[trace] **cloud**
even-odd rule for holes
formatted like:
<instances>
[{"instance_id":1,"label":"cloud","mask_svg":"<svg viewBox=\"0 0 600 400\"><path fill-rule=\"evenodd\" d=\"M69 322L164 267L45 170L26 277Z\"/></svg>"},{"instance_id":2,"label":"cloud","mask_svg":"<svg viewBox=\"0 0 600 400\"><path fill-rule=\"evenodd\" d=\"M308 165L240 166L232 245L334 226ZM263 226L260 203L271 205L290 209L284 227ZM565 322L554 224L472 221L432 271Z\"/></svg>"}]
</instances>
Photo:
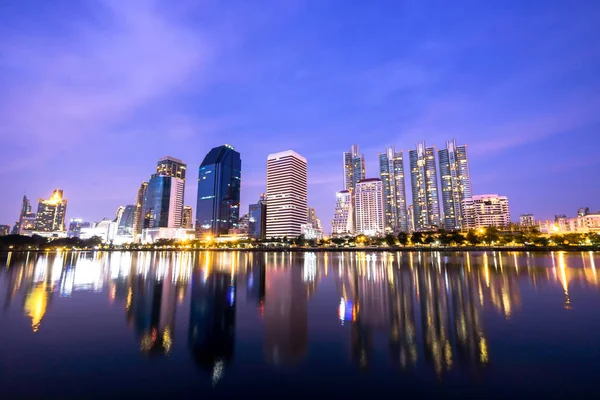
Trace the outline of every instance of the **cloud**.
<instances>
[{"instance_id":1,"label":"cloud","mask_svg":"<svg viewBox=\"0 0 600 400\"><path fill-rule=\"evenodd\" d=\"M11 165L14 170L34 162L45 161L86 140L89 136L106 133L146 106L164 100L177 91L184 91L188 79L200 77L214 55L214 47L202 38L202 33L168 18L152 1L121 1L101 0L88 10L93 18L77 18L76 23L71 21L72 16L66 12L61 21L73 34L62 36L44 31L35 36L29 30L3 41L0 47L2 65L20 78L8 83L8 100L0 104L0 115L4 121L3 137L13 146L27 146L31 157ZM171 134L181 137L189 134L185 127L175 127Z\"/></svg>"}]
</instances>

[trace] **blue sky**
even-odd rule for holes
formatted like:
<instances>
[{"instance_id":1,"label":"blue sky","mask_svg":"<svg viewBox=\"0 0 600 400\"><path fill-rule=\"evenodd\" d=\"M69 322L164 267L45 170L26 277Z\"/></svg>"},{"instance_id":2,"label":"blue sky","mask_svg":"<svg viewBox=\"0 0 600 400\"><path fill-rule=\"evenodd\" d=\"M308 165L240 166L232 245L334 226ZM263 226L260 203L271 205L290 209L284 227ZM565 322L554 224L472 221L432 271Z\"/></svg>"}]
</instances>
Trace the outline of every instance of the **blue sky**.
<instances>
[{"instance_id":1,"label":"blue sky","mask_svg":"<svg viewBox=\"0 0 600 400\"><path fill-rule=\"evenodd\" d=\"M185 160L189 167L185 204L195 205L197 167L210 148L228 142L242 154L242 211L264 190L267 154L292 149L307 157L309 165L309 202L327 226L332 216L336 190L342 189L342 154L355 142L366 155L368 178L377 176L377 153L389 144L407 152L421 139L440 148L449 138L468 144L474 194L497 193L509 196L513 217L531 212L544 219L560 213L573 215L581 205L600 210L599 160L600 130L600 2L596 1L341 1L236 1L54 0L4 0L0 5L0 146L2 150L0 224L14 224L23 193L34 199L50 196L53 187L63 188L69 201L68 216L96 220L113 215L117 206L132 203L140 182L148 179L158 158L168 154Z\"/></svg>"}]
</instances>

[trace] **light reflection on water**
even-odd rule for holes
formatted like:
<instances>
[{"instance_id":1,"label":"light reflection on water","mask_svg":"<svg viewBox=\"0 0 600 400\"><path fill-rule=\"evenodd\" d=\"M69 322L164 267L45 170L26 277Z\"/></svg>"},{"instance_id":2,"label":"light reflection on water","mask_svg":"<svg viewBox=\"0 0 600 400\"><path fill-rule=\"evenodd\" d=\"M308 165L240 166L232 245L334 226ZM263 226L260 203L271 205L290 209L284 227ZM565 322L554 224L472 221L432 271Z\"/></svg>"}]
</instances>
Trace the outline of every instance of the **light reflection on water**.
<instances>
[{"instance_id":1,"label":"light reflection on water","mask_svg":"<svg viewBox=\"0 0 600 400\"><path fill-rule=\"evenodd\" d=\"M464 253L417 252L345 253L257 253L207 252L121 252L11 253L0 256L0 302L5 310L18 311L28 322L28 330L34 336L24 336L26 341L35 342L37 335L44 335L45 326L53 317L53 311L76 299L78 291L103 297L125 317L142 354L161 356L187 353L196 365L207 372L207 383L216 388L236 363L236 353L244 354L244 343L262 347L262 358L242 361L231 375L230 388L245 373L263 377L271 373L255 367L262 364L280 369L293 368L322 356L310 349L324 337L347 344L347 358L356 371L368 371L370 367L384 368L380 355L384 352L393 370L432 374L437 382L453 379L451 372L484 372L495 360L493 332L488 321L503 329L522 313L530 314L568 312L590 306L576 301L571 291L577 288L600 304L599 281L596 265L600 255L592 253L533 253L501 252ZM548 304L528 310L524 298L535 299L544 289L552 289ZM2 334L3 344L15 339L10 336L25 335L20 324ZM93 318L94 309L88 315L68 315L76 324L77 318ZM257 325L259 329L259 339L247 332ZM339 330L332 333L328 323L334 320ZM183 338L176 332L185 332L187 343L176 343ZM309 378L312 372L307 366L301 373ZM186 315L184 323L176 315Z\"/></svg>"}]
</instances>

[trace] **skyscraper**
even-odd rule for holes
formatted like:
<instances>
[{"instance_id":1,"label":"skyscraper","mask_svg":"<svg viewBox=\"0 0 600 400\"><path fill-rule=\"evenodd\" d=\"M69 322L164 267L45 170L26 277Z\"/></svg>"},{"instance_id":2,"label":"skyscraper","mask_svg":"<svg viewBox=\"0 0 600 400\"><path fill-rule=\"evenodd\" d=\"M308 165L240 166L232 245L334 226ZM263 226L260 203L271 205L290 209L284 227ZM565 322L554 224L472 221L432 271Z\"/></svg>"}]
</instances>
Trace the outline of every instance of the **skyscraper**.
<instances>
[{"instance_id":1,"label":"skyscraper","mask_svg":"<svg viewBox=\"0 0 600 400\"><path fill-rule=\"evenodd\" d=\"M290 150L268 155L267 163L267 221L266 234L268 238L275 237L298 237L301 233L301 225L306 223L307 217L307 160L296 152Z\"/></svg>"},{"instance_id":2,"label":"skyscraper","mask_svg":"<svg viewBox=\"0 0 600 400\"><path fill-rule=\"evenodd\" d=\"M464 216L461 208L461 204L464 199L472 197L471 183L467 155L467 145L456 146L456 140L446 141L446 148L438 151L439 164L441 179L442 201L444 214L443 225L446 230L457 230L462 228Z\"/></svg>"},{"instance_id":3,"label":"skyscraper","mask_svg":"<svg viewBox=\"0 0 600 400\"><path fill-rule=\"evenodd\" d=\"M66 214L67 200L63 198L63 189L55 189L51 197L46 200L40 198L38 201L38 208L36 216L36 230L43 232L64 231L65 229L64 223Z\"/></svg>"},{"instance_id":4,"label":"skyscraper","mask_svg":"<svg viewBox=\"0 0 600 400\"><path fill-rule=\"evenodd\" d=\"M198 237L204 234L220 235L228 233L230 229L238 228L240 196L241 172L241 160L240 153L234 150L233 146L223 145L211 149L204 159L199 168L197 205L196 212L196 232Z\"/></svg>"},{"instance_id":5,"label":"skyscraper","mask_svg":"<svg viewBox=\"0 0 600 400\"><path fill-rule=\"evenodd\" d=\"M192 207L190 206L184 206L183 212L182 223L182 228L188 229L192 229L193 227L193 214Z\"/></svg>"},{"instance_id":6,"label":"skyscraper","mask_svg":"<svg viewBox=\"0 0 600 400\"><path fill-rule=\"evenodd\" d=\"M159 175L174 177L182 179L185 183L187 166L182 160L168 156L158 159L156 173Z\"/></svg>"},{"instance_id":7,"label":"skyscraper","mask_svg":"<svg viewBox=\"0 0 600 400\"><path fill-rule=\"evenodd\" d=\"M143 205L143 229L160 228L180 228L182 219L184 181L182 179L163 175L153 174L149 182Z\"/></svg>"},{"instance_id":8,"label":"skyscraper","mask_svg":"<svg viewBox=\"0 0 600 400\"><path fill-rule=\"evenodd\" d=\"M117 231L117 235L122 236L133 237L133 228L136 210L136 205L127 205L124 209L122 214L120 218L118 218Z\"/></svg>"},{"instance_id":9,"label":"skyscraper","mask_svg":"<svg viewBox=\"0 0 600 400\"><path fill-rule=\"evenodd\" d=\"M134 219L134 228L133 226L134 234L134 241L137 242L139 235L141 235L144 222L144 216L143 211L144 199L145 199L148 187L148 182L143 182L138 190L136 201L136 207Z\"/></svg>"},{"instance_id":10,"label":"skyscraper","mask_svg":"<svg viewBox=\"0 0 600 400\"><path fill-rule=\"evenodd\" d=\"M385 206L385 224L386 232L396 232L401 231L405 232L408 230L407 217L407 211L405 187L405 180L403 160L403 151L396 152L393 146L387 147L384 153L379 153L380 175L383 186Z\"/></svg>"},{"instance_id":11,"label":"skyscraper","mask_svg":"<svg viewBox=\"0 0 600 400\"><path fill-rule=\"evenodd\" d=\"M365 178L365 163L363 154L359 154L359 149L358 145L352 145L350 152L344 152L343 156L344 160L344 190L354 190L358 181L359 181Z\"/></svg>"},{"instance_id":12,"label":"skyscraper","mask_svg":"<svg viewBox=\"0 0 600 400\"><path fill-rule=\"evenodd\" d=\"M421 231L439 228L440 217L437 176L435 158L435 151L434 147L426 147L425 142L417 143L417 149L409 151L411 175L411 180L415 225L415 230Z\"/></svg>"},{"instance_id":13,"label":"skyscraper","mask_svg":"<svg viewBox=\"0 0 600 400\"><path fill-rule=\"evenodd\" d=\"M349 235L354 234L353 215L353 206L351 194L349 190L344 190L336 193L336 202L333 220L332 223L332 235L336 236Z\"/></svg>"},{"instance_id":14,"label":"skyscraper","mask_svg":"<svg viewBox=\"0 0 600 400\"><path fill-rule=\"evenodd\" d=\"M356 210L356 227L357 233L371 236L383 234L385 232L384 205L383 184L379 178L372 178L359 181L356 186L355 202Z\"/></svg>"},{"instance_id":15,"label":"skyscraper","mask_svg":"<svg viewBox=\"0 0 600 400\"><path fill-rule=\"evenodd\" d=\"M20 212L18 221L13 228L13 234L22 234L25 228L24 223L26 217L31 215L31 205L29 199L24 195L22 200L22 204Z\"/></svg>"}]
</instances>

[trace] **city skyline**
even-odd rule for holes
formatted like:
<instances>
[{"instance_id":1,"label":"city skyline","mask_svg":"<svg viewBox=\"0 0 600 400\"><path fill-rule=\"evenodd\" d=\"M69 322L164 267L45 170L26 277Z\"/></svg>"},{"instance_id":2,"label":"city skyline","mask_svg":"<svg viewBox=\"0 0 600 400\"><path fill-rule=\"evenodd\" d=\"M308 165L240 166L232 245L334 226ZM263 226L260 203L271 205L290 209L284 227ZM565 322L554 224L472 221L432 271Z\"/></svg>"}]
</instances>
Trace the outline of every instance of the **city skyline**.
<instances>
[{"instance_id":1,"label":"city skyline","mask_svg":"<svg viewBox=\"0 0 600 400\"><path fill-rule=\"evenodd\" d=\"M264 191L265 159L270 152L289 147L309 159L309 203L326 222L333 213L336 191L344 189L339 168L340 154L356 142L365 156L367 177L377 177L377 153L390 144L406 153L421 139L440 148L450 138L469 145L471 180L476 193L499 193L510 198L512 216L530 213L543 220L584 207L599 210L600 189L591 183L599 162L595 156L599 79L595 70L600 53L592 39L600 29L595 23L599 11L596 2L559 5L512 2L504 7L491 4L431 8L417 1L388 6L386 10L379 4L310 6L301 2L296 8L275 4L267 15L236 11L237 4L165 11L167 2L127 4L102 1L95 3L44 5L33 11L17 2L7 7L0 18L6 40L0 45L7 69L0 79L5 95L0 104L3 126L0 134L5 152L0 178L8 189L0 201L0 224L15 224L24 193L32 200L55 188L62 188L70 201L66 217L95 221L114 214L116 206L134 204L135 190L148 176L148 166L166 153L188 161L188 168L195 172L205 151L224 142L233 144L244 157L245 169L241 206L244 211ZM206 32L182 19L188 16L230 16L227 25L216 17ZM188 181L184 203L194 205L196 186ZM575 153L561 150L583 143ZM343 19L333 11L344 8Z\"/></svg>"}]
</instances>

